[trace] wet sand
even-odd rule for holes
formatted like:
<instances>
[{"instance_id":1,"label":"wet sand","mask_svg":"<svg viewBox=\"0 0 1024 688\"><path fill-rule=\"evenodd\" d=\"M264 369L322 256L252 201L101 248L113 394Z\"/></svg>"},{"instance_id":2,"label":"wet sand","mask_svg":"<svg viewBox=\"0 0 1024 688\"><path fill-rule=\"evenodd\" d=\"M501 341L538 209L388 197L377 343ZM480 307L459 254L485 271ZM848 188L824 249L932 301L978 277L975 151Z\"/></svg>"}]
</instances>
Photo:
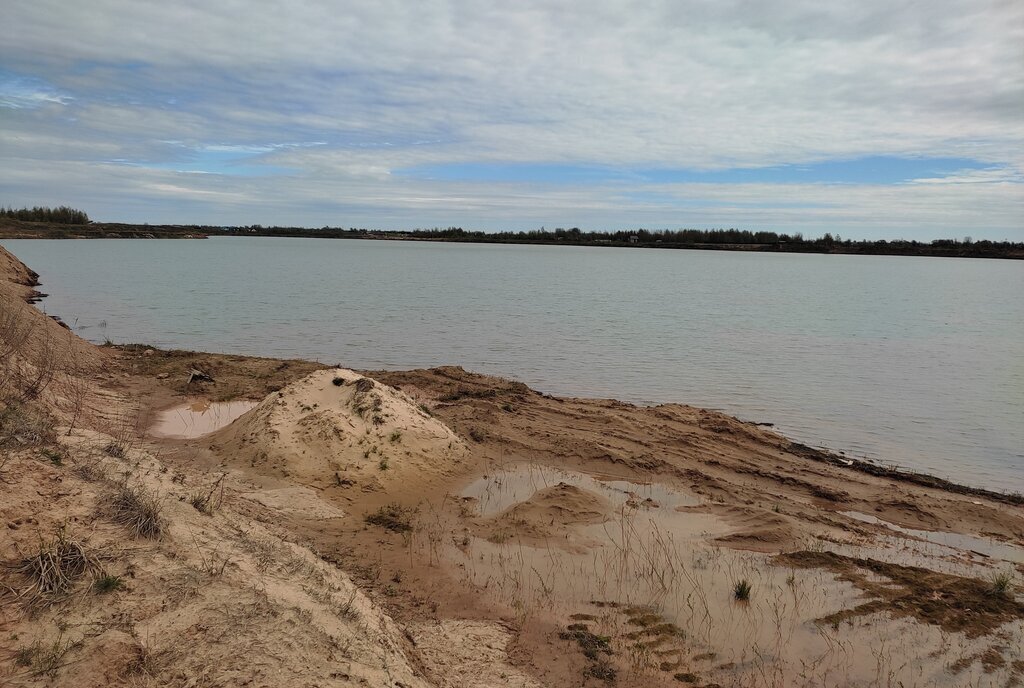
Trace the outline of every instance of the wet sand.
<instances>
[{"instance_id":1,"label":"wet sand","mask_svg":"<svg viewBox=\"0 0 1024 688\"><path fill-rule=\"evenodd\" d=\"M355 574L426 647L450 624L498 623L513 630L508 657L541 685L604 685L614 674L616 685L897 685L1012 685L1023 672L1024 609L1011 597L991 603L987 591L998 574L1024 574L1024 512L1013 500L911 476L854 465L842 456L818 454L769 430L716 413L680 405L643 408L611 400L563 399L539 394L515 382L447 369L369 373L421 411L452 428L466 443L467 454L454 463L420 466L417 459L378 432L365 467L334 466L331 473L241 462L222 431L191 447L264 480L304 482L349 517L327 521L296 519L288 525L311 539L325 557ZM297 395L293 426L306 428L325 406L323 395ZM393 506L408 529L367 524L363 519ZM302 439L288 450L300 455L320 445ZM741 581L750 584L749 600L737 600L735 588ZM248 437L254 447L264 446L258 434ZM289 433L275 420L275 433Z\"/></svg>"}]
</instances>

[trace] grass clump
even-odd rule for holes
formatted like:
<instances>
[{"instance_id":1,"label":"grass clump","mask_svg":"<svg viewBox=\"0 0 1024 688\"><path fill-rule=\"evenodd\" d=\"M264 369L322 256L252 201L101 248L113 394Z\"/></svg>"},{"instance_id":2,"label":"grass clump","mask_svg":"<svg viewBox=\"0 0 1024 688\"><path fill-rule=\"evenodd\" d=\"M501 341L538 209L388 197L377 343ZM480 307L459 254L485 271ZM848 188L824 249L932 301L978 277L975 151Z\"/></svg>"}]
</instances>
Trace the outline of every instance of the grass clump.
<instances>
[{"instance_id":1,"label":"grass clump","mask_svg":"<svg viewBox=\"0 0 1024 688\"><path fill-rule=\"evenodd\" d=\"M124 580L119 576L103 573L94 581L93 590L99 594L109 593L124 588Z\"/></svg>"},{"instance_id":2,"label":"grass clump","mask_svg":"<svg viewBox=\"0 0 1024 688\"><path fill-rule=\"evenodd\" d=\"M364 519L367 523L379 526L393 532L408 532L413 530L412 519L416 512L416 508L404 507L397 503L392 503L383 506L373 513L366 515Z\"/></svg>"},{"instance_id":3,"label":"grass clump","mask_svg":"<svg viewBox=\"0 0 1024 688\"><path fill-rule=\"evenodd\" d=\"M733 596L738 601L749 601L752 589L752 585L748 580L744 579L736 582L733 587Z\"/></svg>"},{"instance_id":4,"label":"grass clump","mask_svg":"<svg viewBox=\"0 0 1024 688\"><path fill-rule=\"evenodd\" d=\"M388 440L392 443L397 443L401 441L402 434L400 430L394 430L389 436Z\"/></svg>"},{"instance_id":5,"label":"grass clump","mask_svg":"<svg viewBox=\"0 0 1024 688\"><path fill-rule=\"evenodd\" d=\"M993 575L991 579L991 595L1003 598L1009 597L1013 589L1013 575L1008 571L1002 571Z\"/></svg>"},{"instance_id":6,"label":"grass clump","mask_svg":"<svg viewBox=\"0 0 1024 688\"><path fill-rule=\"evenodd\" d=\"M44 676L54 677L59 669L67 663L63 660L67 653L82 646L82 640L72 641L64 641L62 632L52 644L46 644L39 640L28 646L18 649L14 656L15 665L29 668L28 672L30 676Z\"/></svg>"},{"instance_id":7,"label":"grass clump","mask_svg":"<svg viewBox=\"0 0 1024 688\"><path fill-rule=\"evenodd\" d=\"M11 402L0 408L0 449L29 447L52 443L56 438L54 419L43 409L37 408L34 404Z\"/></svg>"},{"instance_id":8,"label":"grass clump","mask_svg":"<svg viewBox=\"0 0 1024 688\"><path fill-rule=\"evenodd\" d=\"M4 567L23 577L26 583L16 594L26 606L45 606L68 594L78 579L97 565L95 558L90 555L82 543L67 536L66 532L62 527L52 540L42 542L36 554L8 564Z\"/></svg>"},{"instance_id":9,"label":"grass clump","mask_svg":"<svg viewBox=\"0 0 1024 688\"><path fill-rule=\"evenodd\" d=\"M49 460L54 466L63 466L64 455L60 450L52 448L44 448L41 453L43 457Z\"/></svg>"},{"instance_id":10,"label":"grass clump","mask_svg":"<svg viewBox=\"0 0 1024 688\"><path fill-rule=\"evenodd\" d=\"M165 530L165 524L162 514L162 509L158 499L143 487L131 487L126 484L121 484L111 499L110 503L112 520L128 529L134 537L159 538Z\"/></svg>"}]
</instances>

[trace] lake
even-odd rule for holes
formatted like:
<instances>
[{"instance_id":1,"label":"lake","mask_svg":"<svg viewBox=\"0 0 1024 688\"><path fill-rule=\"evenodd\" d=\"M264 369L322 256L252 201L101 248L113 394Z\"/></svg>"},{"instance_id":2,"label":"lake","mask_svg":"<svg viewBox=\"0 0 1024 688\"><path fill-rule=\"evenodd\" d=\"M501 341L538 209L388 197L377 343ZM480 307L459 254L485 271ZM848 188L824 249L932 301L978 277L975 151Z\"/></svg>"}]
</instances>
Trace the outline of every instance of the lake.
<instances>
[{"instance_id":1,"label":"lake","mask_svg":"<svg viewBox=\"0 0 1024 688\"><path fill-rule=\"evenodd\" d=\"M279 357L299 357L364 369L454 365L520 380L539 390L560 395L612 397L642 404L677 402L719 409L744 419L771 422L793 439L1000 491L1024 491L1024 262L910 257L769 254L706 251L348 240L222 237L203 240L6 240L1 243L42 276L43 309L62 318L86 339Z\"/></svg>"}]
</instances>

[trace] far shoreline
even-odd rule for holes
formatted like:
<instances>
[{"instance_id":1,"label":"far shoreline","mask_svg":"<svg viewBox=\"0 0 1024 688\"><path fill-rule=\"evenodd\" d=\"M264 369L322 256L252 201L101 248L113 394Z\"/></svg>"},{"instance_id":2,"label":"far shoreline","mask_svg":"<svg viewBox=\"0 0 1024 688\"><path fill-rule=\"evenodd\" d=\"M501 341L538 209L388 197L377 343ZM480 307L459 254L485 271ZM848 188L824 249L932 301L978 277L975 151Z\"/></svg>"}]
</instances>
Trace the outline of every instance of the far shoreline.
<instances>
[{"instance_id":1,"label":"far shoreline","mask_svg":"<svg viewBox=\"0 0 1024 688\"><path fill-rule=\"evenodd\" d=\"M408 231L326 227L319 229L292 227L181 225L162 225L91 222L87 224L64 224L49 222L31 222L0 217L0 240L33 239L61 240L78 239L205 239L211 237L252 237L350 239L444 243L556 246L741 252L761 254L866 255L1024 260L1024 243L938 239L928 243L902 240L856 241L835 239L829 234L814 240L793 239L782 233L773 241L755 241L759 235L776 233L753 233L736 230L681 230L705 235L705 241L677 241L659 231L653 232L641 229L612 232L583 232L578 229L531 232L469 232L459 228ZM751 240L736 241L732 234L752 236Z\"/></svg>"}]
</instances>

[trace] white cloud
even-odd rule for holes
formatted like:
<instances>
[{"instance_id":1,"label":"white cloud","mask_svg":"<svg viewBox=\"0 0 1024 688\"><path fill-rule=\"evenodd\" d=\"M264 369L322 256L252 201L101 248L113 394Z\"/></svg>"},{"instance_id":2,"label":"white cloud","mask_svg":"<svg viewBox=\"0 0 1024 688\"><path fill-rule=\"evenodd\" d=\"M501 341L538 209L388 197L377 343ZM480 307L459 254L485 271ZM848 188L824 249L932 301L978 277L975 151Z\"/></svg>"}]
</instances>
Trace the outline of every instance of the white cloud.
<instances>
[{"instance_id":1,"label":"white cloud","mask_svg":"<svg viewBox=\"0 0 1024 688\"><path fill-rule=\"evenodd\" d=\"M116 159L156 162L180 149L260 156L260 162L294 170L295 179L224 181L217 175L192 176L188 188L223 193L218 184L274 187L254 210L297 224L324 225L336 209L358 208L364 223L429 224L424 208L449 209L466 225L491 226L509 221L532 222L545 212L579 225L614 216L615 222L685 224L678 207L647 206L620 193L610 208L606 188L537 189L527 185L439 184L391 174L409 166L451 162L550 162L703 169L788 164L875 155L956 157L982 161L1003 173L979 171L917 181L919 186L966 187L949 196L963 205L945 215L918 210L919 189L854 190L791 185L774 191L809 206L824 197L848 211L783 211L765 204L761 217L781 222L862 222L868 232L885 213L943 232L953 216L1012 232L1024 168L1024 74L1024 3L962 0L894 4L877 0L839 4L792 0L767 4L746 1L638 3L605 0L581 4L529 1L498 7L468 0L397 2L220 3L38 0L6 7L0 34L0 56L6 68L52 86L66 105L0 122L0 135L23 142L4 150L5 159L52 172L47 188L33 187L8 163L0 173L0 189L7 198L56 194L108 199L111 219L125 217L118 207L141 207L172 220L185 208L127 198L130 186L119 192L120 173L98 163ZM760 222L749 204L772 200L754 184L647 190L721 203L720 192L740 204L715 206L716 225ZM61 158L98 165L84 178L45 163ZM212 202L189 209L227 217L237 210ZM995 197L983 196L981 180L1009 185Z\"/></svg>"}]
</instances>

